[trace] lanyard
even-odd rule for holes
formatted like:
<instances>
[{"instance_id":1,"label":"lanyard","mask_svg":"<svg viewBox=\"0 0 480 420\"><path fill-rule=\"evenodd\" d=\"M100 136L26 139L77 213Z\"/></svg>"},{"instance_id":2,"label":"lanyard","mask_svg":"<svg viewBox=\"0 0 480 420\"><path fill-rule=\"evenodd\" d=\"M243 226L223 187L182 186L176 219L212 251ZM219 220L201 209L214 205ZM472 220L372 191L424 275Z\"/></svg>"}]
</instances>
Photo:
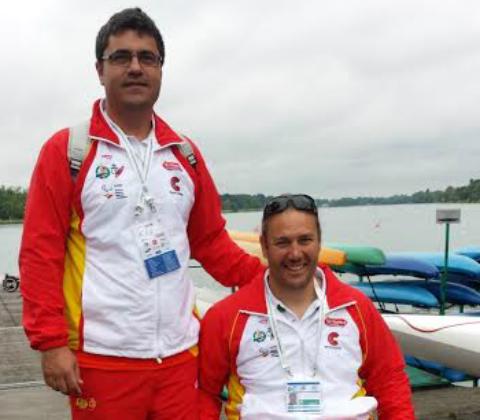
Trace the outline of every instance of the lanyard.
<instances>
[{"instance_id":1,"label":"lanyard","mask_svg":"<svg viewBox=\"0 0 480 420\"><path fill-rule=\"evenodd\" d=\"M129 161L141 184L141 191L135 207L135 216L139 216L142 214L145 207L149 208L152 213L156 213L156 208L154 199L150 194L147 185L147 181L153 157L153 142L150 136L144 141L148 141L147 148L144 161L142 162L140 158L134 150L132 145L123 131L107 116L107 120L114 131L117 135L120 141L120 143L126 150Z\"/></svg>"},{"instance_id":2,"label":"lanyard","mask_svg":"<svg viewBox=\"0 0 480 420\"><path fill-rule=\"evenodd\" d=\"M280 362L283 369L289 377L293 377L292 371L282 347L277 321L275 314L272 298L272 294L268 286L267 277L269 276L265 275L265 291L267 306L267 310L273 334L277 345ZM316 278L314 278L314 288L318 299L320 299L320 306L318 310L319 314L319 322L316 331L316 348L314 354L314 362L312 372L312 377L316 376L319 370L318 363L318 357L320 346L321 334L321 330L324 317L325 302L326 298L324 291L320 287ZM322 279L322 283L325 284L323 273L320 271Z\"/></svg>"}]
</instances>

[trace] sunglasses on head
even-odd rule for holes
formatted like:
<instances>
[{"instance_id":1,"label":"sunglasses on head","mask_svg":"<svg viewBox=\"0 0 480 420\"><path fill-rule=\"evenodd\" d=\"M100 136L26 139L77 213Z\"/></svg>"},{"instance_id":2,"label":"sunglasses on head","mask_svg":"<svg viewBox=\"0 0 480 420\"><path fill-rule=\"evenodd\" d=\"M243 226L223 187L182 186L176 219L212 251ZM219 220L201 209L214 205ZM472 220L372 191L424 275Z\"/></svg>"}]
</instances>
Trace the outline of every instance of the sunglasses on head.
<instances>
[{"instance_id":1,"label":"sunglasses on head","mask_svg":"<svg viewBox=\"0 0 480 420\"><path fill-rule=\"evenodd\" d=\"M314 199L308 195L304 194L285 194L273 198L269 200L264 209L263 214L263 220L267 219L275 214L281 213L288 208L293 208L297 210L304 211L308 212L315 215L318 215L317 207Z\"/></svg>"}]
</instances>

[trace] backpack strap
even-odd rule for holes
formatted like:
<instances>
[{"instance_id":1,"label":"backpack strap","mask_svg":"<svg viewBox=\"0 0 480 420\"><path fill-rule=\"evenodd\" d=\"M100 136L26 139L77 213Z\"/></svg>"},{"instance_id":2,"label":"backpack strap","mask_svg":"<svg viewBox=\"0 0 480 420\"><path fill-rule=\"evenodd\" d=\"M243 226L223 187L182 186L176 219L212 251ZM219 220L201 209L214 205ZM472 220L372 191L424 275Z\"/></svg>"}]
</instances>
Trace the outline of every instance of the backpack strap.
<instances>
[{"instance_id":1,"label":"backpack strap","mask_svg":"<svg viewBox=\"0 0 480 420\"><path fill-rule=\"evenodd\" d=\"M85 121L69 128L69 133L67 154L70 168L70 172L73 179L75 181L83 161L87 154L91 143L91 140L89 134L90 121Z\"/></svg>"},{"instance_id":2,"label":"backpack strap","mask_svg":"<svg viewBox=\"0 0 480 420\"><path fill-rule=\"evenodd\" d=\"M181 153L192 167L195 170L198 162L196 157L192 146L188 139L184 135L180 134L178 134L181 139L182 139L182 143L176 145Z\"/></svg>"}]
</instances>

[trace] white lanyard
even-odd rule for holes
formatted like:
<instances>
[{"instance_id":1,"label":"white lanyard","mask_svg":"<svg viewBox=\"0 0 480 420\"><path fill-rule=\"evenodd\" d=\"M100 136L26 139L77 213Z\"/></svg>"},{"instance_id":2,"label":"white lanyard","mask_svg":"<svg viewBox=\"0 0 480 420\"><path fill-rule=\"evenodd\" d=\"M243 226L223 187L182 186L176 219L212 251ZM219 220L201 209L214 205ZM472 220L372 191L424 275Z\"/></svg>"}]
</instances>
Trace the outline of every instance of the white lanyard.
<instances>
[{"instance_id":1,"label":"white lanyard","mask_svg":"<svg viewBox=\"0 0 480 420\"><path fill-rule=\"evenodd\" d=\"M153 142L151 138L143 141L148 141L147 148L144 161L142 162L140 158L136 153L124 132L108 117L108 121L112 128L118 136L120 143L126 150L128 158L141 184L142 189L135 207L135 215L140 216L143 212L145 206L149 208L152 213L156 213L156 208L154 198L149 193L147 185L147 181L153 157Z\"/></svg>"},{"instance_id":2,"label":"white lanyard","mask_svg":"<svg viewBox=\"0 0 480 420\"><path fill-rule=\"evenodd\" d=\"M265 291L267 306L267 310L273 334L277 345L280 362L283 369L289 377L293 377L292 371L282 347L279 332L277 321L275 315L271 292L267 283L267 276L265 276ZM320 346L321 334L321 330L324 317L325 299L325 294L320 287L316 278L314 278L314 287L317 297L320 301L320 306L318 310L319 314L319 323L316 330L316 348L314 354L314 363L312 371L312 377L316 376L319 370L318 363L318 358ZM325 283L322 272L322 279L324 285Z\"/></svg>"}]
</instances>

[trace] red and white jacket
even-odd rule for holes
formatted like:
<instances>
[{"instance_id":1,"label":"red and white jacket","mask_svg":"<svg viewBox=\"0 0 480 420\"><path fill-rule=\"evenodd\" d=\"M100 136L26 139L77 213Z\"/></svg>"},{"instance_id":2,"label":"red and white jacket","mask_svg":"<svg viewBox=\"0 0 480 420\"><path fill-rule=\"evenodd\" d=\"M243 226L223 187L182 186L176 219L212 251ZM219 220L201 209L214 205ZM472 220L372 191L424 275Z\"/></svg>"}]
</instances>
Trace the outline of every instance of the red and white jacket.
<instances>
[{"instance_id":1,"label":"red and white jacket","mask_svg":"<svg viewBox=\"0 0 480 420\"><path fill-rule=\"evenodd\" d=\"M414 419L410 388L403 357L393 336L380 315L369 299L359 291L339 281L328 267L322 265L325 281L326 305L323 320L318 337L318 377L321 384L324 403L324 414L314 418L363 418L359 410L363 409L356 401L357 397L371 396L377 400L379 419L398 420ZM219 302L209 310L202 321L200 336L199 382L200 386L200 416L201 420L218 419L221 408L220 394L225 384L228 390L228 401L225 408L228 419L287 419L295 416L286 412L286 394L287 376L281 366L275 341L272 336L265 298L265 285L263 276L259 276L235 294ZM289 354L289 362L297 362L304 357L304 351L298 351L297 355ZM333 414L343 408L344 414L339 417ZM307 337L306 341L311 345L313 340ZM297 364L298 371L303 362Z\"/></svg>"},{"instance_id":2,"label":"red and white jacket","mask_svg":"<svg viewBox=\"0 0 480 420\"><path fill-rule=\"evenodd\" d=\"M193 169L175 145L183 142L172 129L155 114L154 119L156 143L147 185L159 206L170 240L177 253L181 267L175 271L150 280L134 238L134 212L141 186L117 137L105 120L98 101L94 104L89 133L93 142L74 183L67 156L68 128L58 132L44 144L38 159L28 193L20 255L21 290L23 297L23 323L32 347L41 350L67 345L72 349L94 354L135 358L161 358L177 354L196 345L200 323L194 313L194 285L186 273L190 257L197 259L211 275L226 286L243 285L263 268L258 260L243 252L229 237L226 231L219 196L199 150L193 145L198 164Z\"/></svg>"}]
</instances>

